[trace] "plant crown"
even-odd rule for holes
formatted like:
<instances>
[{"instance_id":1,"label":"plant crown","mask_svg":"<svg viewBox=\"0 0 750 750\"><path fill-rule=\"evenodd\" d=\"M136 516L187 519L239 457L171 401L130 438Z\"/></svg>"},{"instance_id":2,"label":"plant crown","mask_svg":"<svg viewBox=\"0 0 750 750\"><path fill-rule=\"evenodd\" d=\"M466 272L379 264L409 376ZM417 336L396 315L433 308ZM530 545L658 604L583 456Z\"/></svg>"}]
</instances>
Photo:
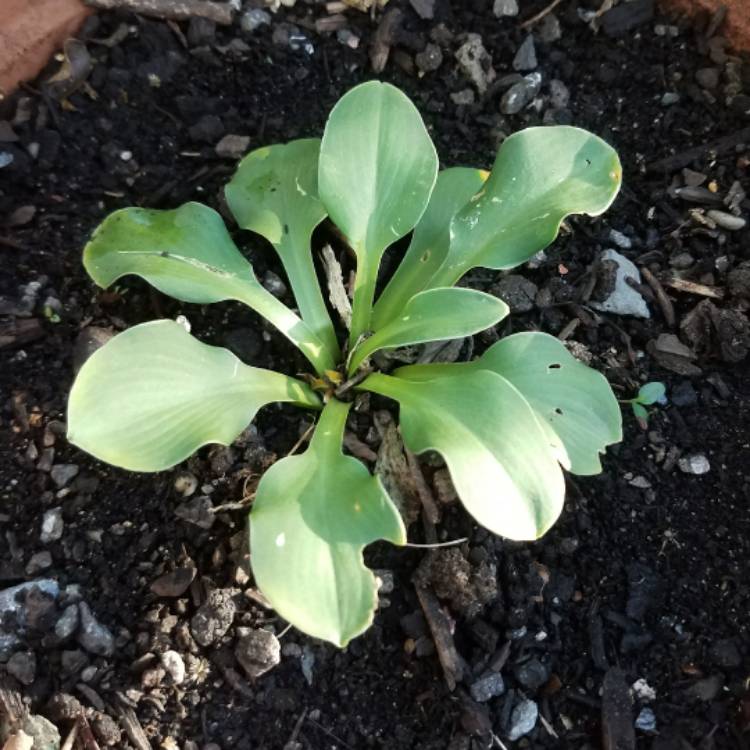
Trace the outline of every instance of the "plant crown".
<instances>
[{"instance_id":1,"label":"plant crown","mask_svg":"<svg viewBox=\"0 0 750 750\"><path fill-rule=\"evenodd\" d=\"M598 137L575 127L533 127L505 139L490 173L462 166L439 170L437 153L417 109L399 89L373 80L351 89L333 108L322 136L257 149L243 159L224 194L239 227L262 235L278 253L296 301L296 311L281 302L260 283L216 211L193 201L171 211L128 208L114 212L97 228L84 251L84 266L97 285L107 288L124 275L138 275L162 292L186 303L205 304L235 299L262 315L301 350L313 372L305 380L248 365L226 349L201 343L176 322L163 319L138 325L114 337L85 362L71 390L68 414L68 440L102 460L135 471L161 471L178 464L205 443L231 444L265 404L287 402L321 413L306 451L278 460L260 479L250 515L251 564L257 585L280 614L304 632L342 646L370 626L377 601L376 579L363 563L363 547L378 539L405 544L405 523L380 478L341 450L352 393L378 393L399 403L403 444L417 455L430 450L442 455L463 506L490 531L517 540L534 540L546 532L561 513L565 487L562 469L587 476L601 471L600 452L621 438L621 414L605 377L576 360L558 339L539 332L518 333L502 338L473 362L412 364L390 371L375 366L378 351L469 336L498 324L510 312L504 302L490 294L455 286L473 267L506 270L522 264L554 240L566 215L577 213L599 216L612 204L621 183L621 167L615 151ZM318 282L311 246L312 232L328 216L357 259L347 340L340 341ZM376 301L375 292L381 260L388 247L412 233L404 258Z\"/></svg>"}]
</instances>

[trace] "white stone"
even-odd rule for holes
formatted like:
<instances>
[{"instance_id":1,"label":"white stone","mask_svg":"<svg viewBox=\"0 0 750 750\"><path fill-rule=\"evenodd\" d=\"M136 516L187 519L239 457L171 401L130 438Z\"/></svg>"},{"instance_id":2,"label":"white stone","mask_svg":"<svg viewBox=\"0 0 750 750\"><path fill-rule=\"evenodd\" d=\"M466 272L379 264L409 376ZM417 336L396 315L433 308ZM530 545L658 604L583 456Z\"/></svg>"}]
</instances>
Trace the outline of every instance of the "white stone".
<instances>
[{"instance_id":1,"label":"white stone","mask_svg":"<svg viewBox=\"0 0 750 750\"><path fill-rule=\"evenodd\" d=\"M514 741L527 734L533 730L536 724L538 716L538 707L535 702L527 699L516 705L511 715L511 726L507 735L509 740Z\"/></svg>"},{"instance_id":2,"label":"white stone","mask_svg":"<svg viewBox=\"0 0 750 750\"><path fill-rule=\"evenodd\" d=\"M174 685L179 685L185 680L186 669L184 661L180 654L173 650L167 650L161 656L161 661L163 666L170 676Z\"/></svg>"},{"instance_id":3,"label":"white stone","mask_svg":"<svg viewBox=\"0 0 750 750\"><path fill-rule=\"evenodd\" d=\"M40 537L40 541L44 544L48 544L52 542L57 541L62 537L64 529L64 524L61 507L57 507L46 511L43 517Z\"/></svg>"},{"instance_id":4,"label":"white stone","mask_svg":"<svg viewBox=\"0 0 750 750\"><path fill-rule=\"evenodd\" d=\"M700 475L707 474L710 470L710 463L707 457L703 454L694 454L689 456L680 458L678 464L680 470L687 474Z\"/></svg>"},{"instance_id":5,"label":"white stone","mask_svg":"<svg viewBox=\"0 0 750 750\"><path fill-rule=\"evenodd\" d=\"M607 299L601 302L592 301L590 305L595 309L604 312L608 312L620 315L628 315L648 319L651 315L645 300L638 291L629 285L625 279L630 278L641 284L641 276L635 264L613 249L608 249L601 254L600 261L611 260L617 264L617 270L614 289Z\"/></svg>"},{"instance_id":6,"label":"white stone","mask_svg":"<svg viewBox=\"0 0 750 750\"><path fill-rule=\"evenodd\" d=\"M656 700L656 691L648 683L645 678L640 678L634 682L632 686L633 691L637 699L642 702L650 702Z\"/></svg>"},{"instance_id":7,"label":"white stone","mask_svg":"<svg viewBox=\"0 0 750 750\"><path fill-rule=\"evenodd\" d=\"M500 18L506 16L517 16L519 12L519 9L517 0L494 0L493 12L496 17Z\"/></svg>"}]
</instances>

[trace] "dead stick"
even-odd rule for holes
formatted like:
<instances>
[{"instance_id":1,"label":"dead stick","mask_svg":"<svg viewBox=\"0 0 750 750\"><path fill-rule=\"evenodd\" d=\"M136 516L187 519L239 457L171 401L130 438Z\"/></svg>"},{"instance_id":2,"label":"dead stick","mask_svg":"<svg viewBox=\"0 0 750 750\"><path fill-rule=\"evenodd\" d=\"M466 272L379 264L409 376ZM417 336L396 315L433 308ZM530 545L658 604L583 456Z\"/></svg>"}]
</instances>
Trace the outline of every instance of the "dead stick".
<instances>
[{"instance_id":1,"label":"dead stick","mask_svg":"<svg viewBox=\"0 0 750 750\"><path fill-rule=\"evenodd\" d=\"M436 542L437 538L434 527L439 522L440 514L432 492L427 483L418 460L414 453L404 446L404 450L423 510L424 518L426 522L425 529L427 540L430 544Z\"/></svg>"},{"instance_id":2,"label":"dead stick","mask_svg":"<svg viewBox=\"0 0 750 750\"><path fill-rule=\"evenodd\" d=\"M84 713L81 713L77 718L76 726L80 737L80 743L84 750L101 750L99 745L94 737L93 733Z\"/></svg>"},{"instance_id":3,"label":"dead stick","mask_svg":"<svg viewBox=\"0 0 750 750\"><path fill-rule=\"evenodd\" d=\"M750 126L707 144L698 146L654 162L647 167L648 172L655 172L662 171L666 173L670 173L687 166L696 159L708 153L720 154L733 148L739 144L750 142Z\"/></svg>"},{"instance_id":4,"label":"dead stick","mask_svg":"<svg viewBox=\"0 0 750 750\"><path fill-rule=\"evenodd\" d=\"M227 3L212 2L211 0L84 0L86 5L99 9L106 10L121 9L148 16L178 21L188 20L194 17L200 17L208 19L222 25L231 25L233 18L233 10L231 5Z\"/></svg>"},{"instance_id":5,"label":"dead stick","mask_svg":"<svg viewBox=\"0 0 750 750\"><path fill-rule=\"evenodd\" d=\"M61 750L72 750L74 744L78 735L78 725L76 722L73 726L70 732L61 747Z\"/></svg>"},{"instance_id":6,"label":"dead stick","mask_svg":"<svg viewBox=\"0 0 750 750\"><path fill-rule=\"evenodd\" d=\"M436 597L431 591L416 584L415 589L433 638L439 658L449 690L454 690L457 684L463 677L463 661L458 653L452 636L449 622Z\"/></svg>"},{"instance_id":7,"label":"dead stick","mask_svg":"<svg viewBox=\"0 0 750 750\"><path fill-rule=\"evenodd\" d=\"M660 282L646 266L640 268L641 274L653 292L658 302L667 324L671 329L675 326L676 322L675 312L672 303Z\"/></svg>"},{"instance_id":8,"label":"dead stick","mask_svg":"<svg viewBox=\"0 0 750 750\"><path fill-rule=\"evenodd\" d=\"M527 29L535 24L555 9L563 0L553 0L553 2L534 16L523 22L519 27L523 29Z\"/></svg>"}]
</instances>

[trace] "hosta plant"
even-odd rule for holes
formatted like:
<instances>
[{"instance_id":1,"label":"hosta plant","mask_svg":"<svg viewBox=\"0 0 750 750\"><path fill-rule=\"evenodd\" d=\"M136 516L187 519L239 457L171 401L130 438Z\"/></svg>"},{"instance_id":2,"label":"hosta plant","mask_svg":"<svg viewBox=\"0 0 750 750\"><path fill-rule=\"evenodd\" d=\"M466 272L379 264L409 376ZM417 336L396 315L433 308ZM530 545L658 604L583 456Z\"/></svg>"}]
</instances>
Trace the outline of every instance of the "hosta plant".
<instances>
[{"instance_id":1,"label":"hosta plant","mask_svg":"<svg viewBox=\"0 0 750 750\"><path fill-rule=\"evenodd\" d=\"M298 347L309 362L309 377L294 377L245 364L227 350L200 342L174 321L161 320L138 325L114 337L83 364L69 397L69 441L106 462L135 471L160 471L176 465L206 443L230 444L266 404L285 401L319 413L310 445L300 454L282 458L261 478L250 513L251 564L258 587L283 617L305 632L342 646L369 626L376 604L376 579L363 563L363 547L378 539L402 545L406 537L402 519L379 478L341 448L352 395L364 390L390 398L400 407L400 427L405 445L417 455L431 449L442 456L465 508L482 526L514 540L533 540L546 532L560 514L564 496L563 468L580 475L600 472L600 453L622 435L618 404L603 376L574 359L557 339L539 332L519 333L500 340L478 359L467 363L414 365L379 372L372 357L379 350L469 336L495 325L508 315L507 305L490 294L455 286L471 268L509 269L521 264L554 240L566 215L577 213L598 216L610 206L620 186L621 172L616 152L598 137L574 127L534 127L512 135L503 142L490 173L462 166L439 170L437 154L418 111L405 95L389 84L369 82L350 90L331 111L323 136L257 149L244 158L226 190L226 201L239 226L263 236L277 252L297 303L294 311L263 288L214 209L192 202L170 211L132 208L116 211L99 226L84 251L84 267L101 288L128 274L139 275L163 293L192 304L240 301L261 315ZM350 330L339 336L318 281L311 244L313 229L327 218L347 242L356 262ZM375 302L379 266L388 247L412 233L402 261Z\"/></svg>"}]
</instances>

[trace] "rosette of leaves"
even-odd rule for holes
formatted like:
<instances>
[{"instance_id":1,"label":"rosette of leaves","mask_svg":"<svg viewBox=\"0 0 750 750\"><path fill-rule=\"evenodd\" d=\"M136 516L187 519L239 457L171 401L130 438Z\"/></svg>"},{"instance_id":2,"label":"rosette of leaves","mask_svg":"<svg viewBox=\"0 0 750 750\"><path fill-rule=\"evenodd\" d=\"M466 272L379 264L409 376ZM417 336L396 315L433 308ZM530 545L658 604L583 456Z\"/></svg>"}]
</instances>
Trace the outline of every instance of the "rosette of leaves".
<instances>
[{"instance_id":1,"label":"rosette of leaves","mask_svg":"<svg viewBox=\"0 0 750 750\"><path fill-rule=\"evenodd\" d=\"M575 127L536 127L506 138L489 175L471 167L439 168L437 154L419 112L404 94L389 84L369 82L350 90L332 110L322 137L261 148L246 156L226 189L226 201L239 226L263 236L281 258L297 307L286 306L261 285L216 211L194 202L169 211L132 208L116 211L99 226L84 251L84 265L96 284L107 288L124 275L137 274L165 294L190 303L240 302L259 313L300 349L311 365L306 379L253 367L225 349L200 342L174 321L162 320L138 325L114 337L84 364L69 395L69 440L105 462L136 471L160 471L176 465L206 443L230 444L266 404L285 401L320 414L305 452L280 459L261 479L250 515L251 562L257 585L282 616L305 632L342 646L369 626L378 600L374 576L363 564L363 547L380 538L397 545L405 543L404 523L379 478L341 448L350 405L336 384L384 395L398 404L403 441L412 452L436 451L443 457L466 510L487 529L515 540L533 540L546 532L560 514L564 496L563 468L582 475L601 471L600 454L622 436L618 404L604 376L575 360L557 339L541 333L520 333L500 340L473 363L410 365L389 373L375 368L370 357L379 350L471 335L497 324L509 311L495 296L455 285L471 268L511 269L553 242L567 214L599 215L610 206L619 188L622 173L616 152L597 136ZM337 331L319 286L311 244L312 231L327 217L357 258L350 331ZM375 293L381 259L388 248L407 235L412 236L401 263L376 302Z\"/></svg>"}]
</instances>

